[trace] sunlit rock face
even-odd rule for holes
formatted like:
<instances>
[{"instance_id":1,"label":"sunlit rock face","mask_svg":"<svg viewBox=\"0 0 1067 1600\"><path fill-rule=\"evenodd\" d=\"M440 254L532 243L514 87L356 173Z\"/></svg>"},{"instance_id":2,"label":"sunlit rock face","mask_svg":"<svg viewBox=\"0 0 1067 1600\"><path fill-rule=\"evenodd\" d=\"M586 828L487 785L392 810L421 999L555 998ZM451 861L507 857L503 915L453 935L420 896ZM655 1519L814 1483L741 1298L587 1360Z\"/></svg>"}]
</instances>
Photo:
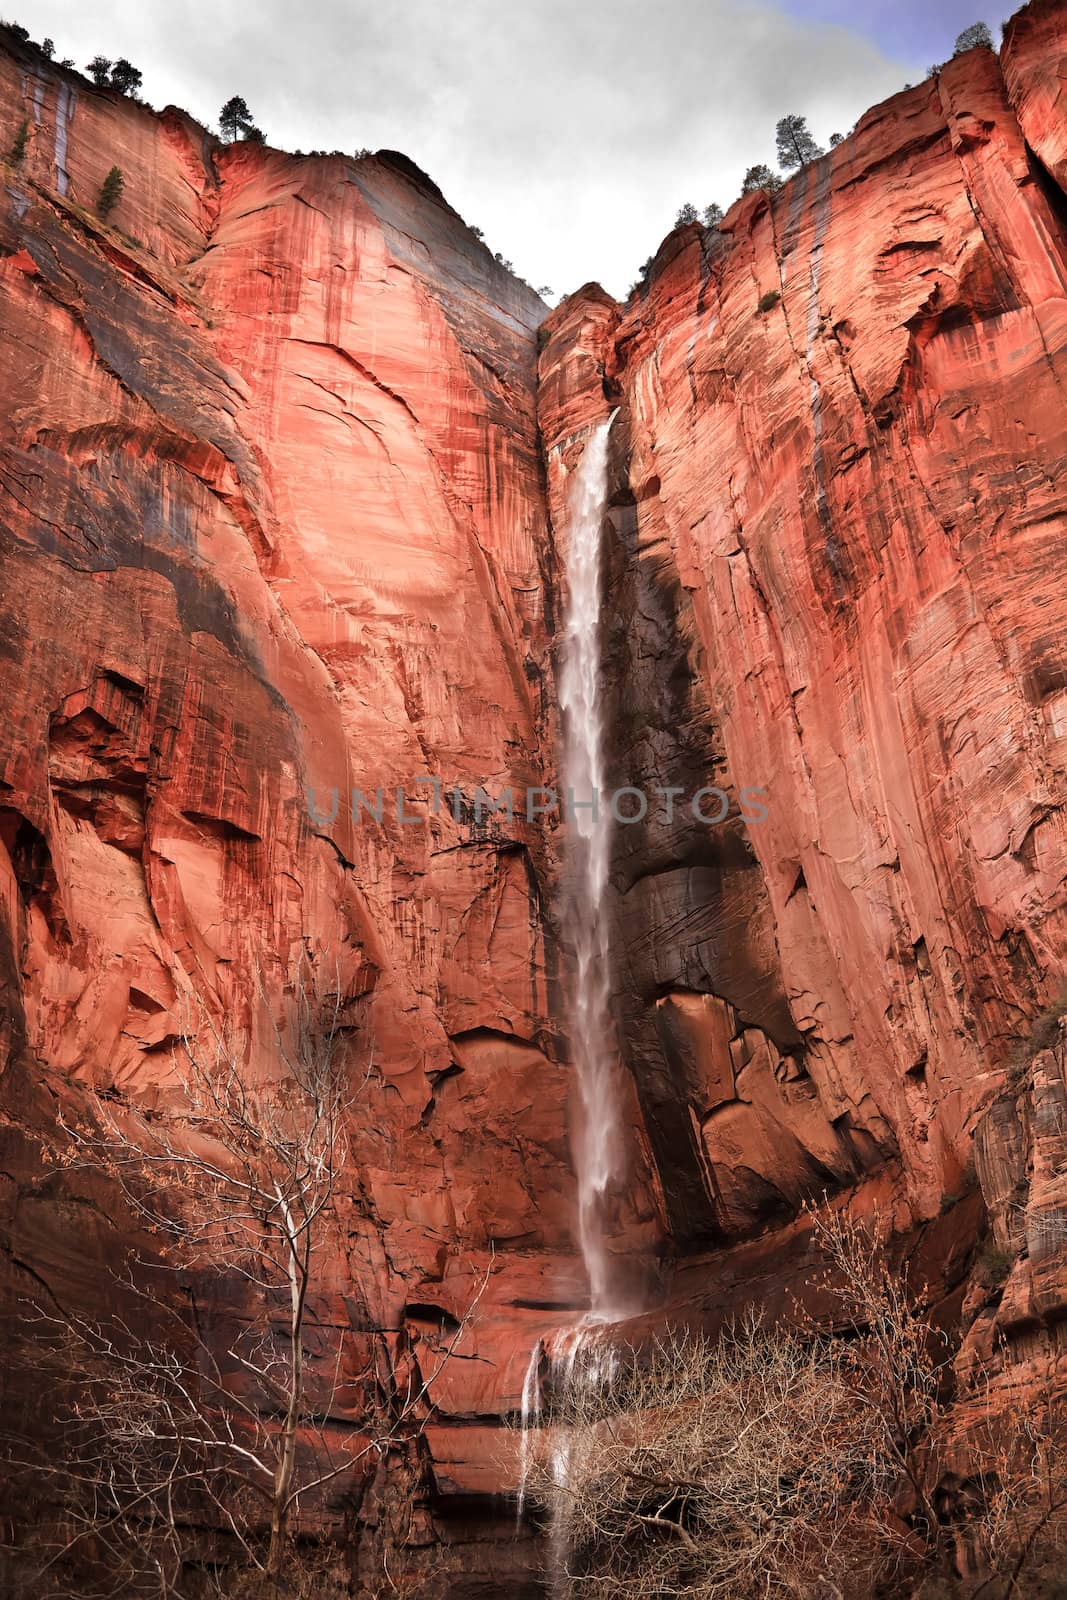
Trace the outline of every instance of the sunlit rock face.
<instances>
[{"instance_id":1,"label":"sunlit rock face","mask_svg":"<svg viewBox=\"0 0 1067 1600\"><path fill-rule=\"evenodd\" d=\"M528 1562L488 1498L513 1481L501 1415L516 1410L532 1345L582 1312L587 1291L576 1255L554 817L526 817L521 798L556 769L556 664L568 486L591 429L613 410L603 623L609 782L685 791L671 823L658 802L612 841L613 1005L625 1056L630 1149L611 1198L610 1249L632 1268L645 1305L712 1318L752 1297L785 1308L807 1270L800 1210L805 1198L848 1189L924 1232L929 1274L959 1311L980 1202L939 1214L976 1174L1006 1248L1018 1248L1002 1191L1031 1170L1063 1052L1044 1058L1032 1113L1004 1091L1004 1066L1065 973L1065 886L1067 210L1061 83L1067 78L1067 7L1031 5L1009 27L1003 60L979 50L866 115L851 138L773 197L747 196L716 232L676 231L625 308L591 285L551 313L501 266L403 156L293 158L259 147L218 148L181 112L154 114L24 54L0 54L0 149L28 122L28 151L0 196L0 616L6 713L0 727L0 939L6 1108L3 1201L11 1293L47 1291L92 1313L127 1220L105 1184L42 1179L41 1142L86 1081L153 1103L165 1086L185 982L254 1033L249 1072L266 1046L257 992L276 1002L302 957L343 996L358 1109L342 1216L321 1281L321 1315L350 1331L353 1369L405 1336L423 1365L489 1276L461 1359L448 1365L416 1461L426 1517L409 1525L411 1542L433 1539L429 1509L476 1543L466 1567L501 1576ZM1047 1264L1021 1284L1027 1330L1062 1316L1062 1273ZM91 213L109 167L122 168L126 192L106 227ZM728 796L722 823L697 821L687 797L709 785ZM477 788L516 791L515 816L478 812ZM1048 1210L1056 1183L1041 1169L1028 1202Z\"/></svg>"}]
</instances>

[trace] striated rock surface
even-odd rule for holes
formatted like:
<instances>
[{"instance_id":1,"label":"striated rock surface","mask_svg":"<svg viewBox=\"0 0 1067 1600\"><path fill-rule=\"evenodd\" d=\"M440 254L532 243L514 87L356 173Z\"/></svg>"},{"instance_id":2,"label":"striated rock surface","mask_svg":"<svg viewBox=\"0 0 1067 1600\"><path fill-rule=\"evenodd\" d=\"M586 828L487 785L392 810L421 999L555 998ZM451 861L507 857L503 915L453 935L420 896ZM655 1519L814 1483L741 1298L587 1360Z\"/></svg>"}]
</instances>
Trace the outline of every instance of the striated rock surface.
<instances>
[{"instance_id":1,"label":"striated rock surface","mask_svg":"<svg viewBox=\"0 0 1067 1600\"><path fill-rule=\"evenodd\" d=\"M1067 443L1067 210L1052 174L1067 34L1063 7L1031 6L1008 31L1005 72L985 49L954 59L937 78L867 113L850 139L775 195L746 196L715 232L688 226L664 242L647 281L615 315L594 286L554 313L542 362L541 415L556 523L584 426L619 404L611 590L616 771L632 784L718 785L731 799L720 826L683 825L622 828L617 851L618 1005L667 1200L685 1223L670 1230L724 1241L794 1214L799 1196L894 1170L901 1218L930 1219L960 1183L976 1121L998 1089L1011 1044L1062 982L1065 969L1065 763L1067 759L1063 473ZM745 823L742 791L765 790L766 819Z\"/></svg>"},{"instance_id":2,"label":"striated rock surface","mask_svg":"<svg viewBox=\"0 0 1067 1600\"><path fill-rule=\"evenodd\" d=\"M1005 1338L1016 1362L1062 1318L1062 1049L1004 1084L1024 1038L1067 974L1065 551L1067 436L1066 6L1031 4L1008 27L1002 61L979 50L863 117L852 137L774 196L746 196L717 231L676 230L624 308L591 284L551 314L493 259L426 177L400 156L295 158L254 146L219 147L180 111L156 115L19 50L0 54L0 150L28 123L27 149L0 201L0 639L6 714L0 727L0 938L4 1288L93 1313L128 1218L106 1186L50 1170L55 1121L87 1082L153 1107L164 1094L187 993L245 1029L253 1074L270 1046L258 993L280 1009L302 966L340 997L359 1106L337 1240L315 1315L351 1338L351 1362L436 1363L444 1334L486 1286L416 1453L419 1511L399 1540L460 1539L469 1592L494 1593L534 1559L508 1529L509 1434L531 1346L585 1303L575 1246L553 815L526 817L521 796L555 771L554 656L568 484L589 427L616 406L605 586L610 781L648 794L648 815L614 835L615 1007L632 1096L612 1244L644 1284L650 1317L720 1317L749 1298L783 1310L804 1284L803 1201L832 1190L891 1212L965 1337L959 1367ZM984 1207L1010 1272L995 1294L972 1257ZM91 214L104 174L119 164L126 192L107 226ZM385 1520L381 1474L362 1502L365 1522ZM514 816L479 803L514 788Z\"/></svg>"},{"instance_id":3,"label":"striated rock surface","mask_svg":"<svg viewBox=\"0 0 1067 1600\"><path fill-rule=\"evenodd\" d=\"M3 1208L12 1293L46 1293L70 1310L97 1308L125 1221L114 1194L58 1195L38 1148L80 1079L151 1105L167 1081L186 991L251 1032L250 1073L268 1044L256 997L260 985L279 1009L302 963L341 998L359 1101L344 1204L347 1232L325 1270L323 1317L351 1324L354 1364L369 1340L404 1336L431 1349L441 1319L461 1318L493 1265L469 1347L450 1372L435 1437L448 1486L487 1476L484 1432L453 1443L448 1424L495 1412L553 1305L584 1294L574 1259L565 1091L551 1003L556 960L545 910L545 840L523 820L477 814L477 791L536 782L555 741L546 679L552 618L535 416L537 298L499 266L405 157L295 159L258 148L218 149L179 113L154 114L65 76L31 54L0 57L0 147L29 121L27 158L8 172L0 223L0 368L5 399L0 454L5 712L0 739L0 868L7 1122ZM90 213L110 164L123 167L126 193L107 227Z\"/></svg>"}]
</instances>

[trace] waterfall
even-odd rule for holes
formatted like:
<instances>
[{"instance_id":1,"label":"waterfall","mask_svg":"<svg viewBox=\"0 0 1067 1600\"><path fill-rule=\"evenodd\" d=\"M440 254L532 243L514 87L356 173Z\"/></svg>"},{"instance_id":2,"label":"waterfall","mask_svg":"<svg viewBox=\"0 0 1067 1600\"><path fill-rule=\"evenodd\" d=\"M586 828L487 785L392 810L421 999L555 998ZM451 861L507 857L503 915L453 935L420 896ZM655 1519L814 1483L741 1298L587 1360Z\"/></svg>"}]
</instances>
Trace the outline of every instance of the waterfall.
<instances>
[{"instance_id":1,"label":"waterfall","mask_svg":"<svg viewBox=\"0 0 1067 1600\"><path fill-rule=\"evenodd\" d=\"M563 909L565 942L573 948L573 971L569 997L571 1052L579 1106L573 1146L578 1194L578 1241L589 1285L589 1310L573 1325L535 1343L522 1388L517 1515L523 1520L531 1459L530 1434L542 1422L548 1391L577 1383L598 1387L614 1373L617 1359L605 1326L630 1314L616 1287L605 1236L605 1204L609 1185L620 1168L623 1146L618 1084L618 1051L610 1008L610 948L606 900L612 816L606 792L600 625L601 537L607 501L609 435L616 411L590 435L571 485L566 570L568 597L564 631L560 699L564 722L562 761L567 831L566 890ZM548 1529L553 1592L565 1593L569 1519L557 1510ZM566 1486L571 1450L565 1436L554 1450L548 1469L556 1484Z\"/></svg>"},{"instance_id":2,"label":"waterfall","mask_svg":"<svg viewBox=\"0 0 1067 1600\"><path fill-rule=\"evenodd\" d=\"M601 535L607 499L608 451L613 414L591 434L572 483L567 561L568 600L564 634L560 700L564 721L563 775L568 829L568 881L564 912L565 930L573 942L574 968L570 1000L572 1057L579 1102L574 1149L578 1194L578 1238L589 1284L591 1322L615 1321L624 1311L613 1299L610 1262L604 1235L604 1203L610 1181L619 1168L622 1145L617 1080L617 1052L610 1010L609 942L605 900L608 880L611 816L605 787L600 625Z\"/></svg>"}]
</instances>

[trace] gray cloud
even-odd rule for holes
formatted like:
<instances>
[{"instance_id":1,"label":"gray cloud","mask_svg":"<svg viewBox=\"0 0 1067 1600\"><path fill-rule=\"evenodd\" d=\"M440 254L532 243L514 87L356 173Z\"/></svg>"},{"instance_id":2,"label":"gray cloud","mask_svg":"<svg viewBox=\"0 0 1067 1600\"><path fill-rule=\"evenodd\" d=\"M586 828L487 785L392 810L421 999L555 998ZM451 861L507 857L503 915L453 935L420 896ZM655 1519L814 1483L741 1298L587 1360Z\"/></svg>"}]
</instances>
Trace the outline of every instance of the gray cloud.
<instances>
[{"instance_id":1,"label":"gray cloud","mask_svg":"<svg viewBox=\"0 0 1067 1600\"><path fill-rule=\"evenodd\" d=\"M544 0L535 8L481 0L375 0L318 0L301 8L281 0L251 6L183 0L164 5L124 0L34 0L33 10L12 11L38 37L53 35L59 56L72 55L80 67L96 52L128 55L145 73L144 93L155 105L176 102L210 123L229 94L243 93L272 143L291 148L399 147L432 175L452 204L532 282L568 292L592 277L621 294L670 226L682 201L730 203L750 162L773 159L773 124L784 111L804 111L819 137L847 129L867 106L902 86L903 69L868 40L844 28L803 21L770 5L707 0Z\"/></svg>"}]
</instances>

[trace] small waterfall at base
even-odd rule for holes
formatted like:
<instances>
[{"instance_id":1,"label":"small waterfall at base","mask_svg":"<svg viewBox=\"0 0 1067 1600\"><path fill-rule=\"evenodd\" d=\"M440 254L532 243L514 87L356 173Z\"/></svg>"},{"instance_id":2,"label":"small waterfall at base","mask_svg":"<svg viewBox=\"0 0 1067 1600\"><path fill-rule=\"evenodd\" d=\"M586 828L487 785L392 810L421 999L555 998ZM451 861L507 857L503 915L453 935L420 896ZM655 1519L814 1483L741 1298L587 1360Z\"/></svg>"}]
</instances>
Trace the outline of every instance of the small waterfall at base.
<instances>
[{"instance_id":1,"label":"small waterfall at base","mask_svg":"<svg viewBox=\"0 0 1067 1600\"><path fill-rule=\"evenodd\" d=\"M542 1422L552 1391L563 1391L572 1383L600 1387L616 1370L617 1358L606 1326L634 1312L619 1293L605 1236L605 1205L610 1183L620 1170L623 1146L618 1077L618 1052L610 1006L610 949L606 905L612 816L606 803L600 607L602 530L607 503L609 437L616 411L590 435L571 487L569 537L566 570L568 592L560 691L564 725L563 768L568 838L564 925L575 953L570 1008L572 1058L578 1099L578 1121L573 1145L578 1195L578 1241L589 1284L589 1309L577 1323L537 1342L532 1351L522 1390L517 1520L523 1520L532 1460L531 1434ZM568 1518L558 1509L552 1516L549 1533L553 1593L562 1595L567 1580ZM566 1487L572 1450L564 1434L554 1449L547 1470L557 1486Z\"/></svg>"}]
</instances>

